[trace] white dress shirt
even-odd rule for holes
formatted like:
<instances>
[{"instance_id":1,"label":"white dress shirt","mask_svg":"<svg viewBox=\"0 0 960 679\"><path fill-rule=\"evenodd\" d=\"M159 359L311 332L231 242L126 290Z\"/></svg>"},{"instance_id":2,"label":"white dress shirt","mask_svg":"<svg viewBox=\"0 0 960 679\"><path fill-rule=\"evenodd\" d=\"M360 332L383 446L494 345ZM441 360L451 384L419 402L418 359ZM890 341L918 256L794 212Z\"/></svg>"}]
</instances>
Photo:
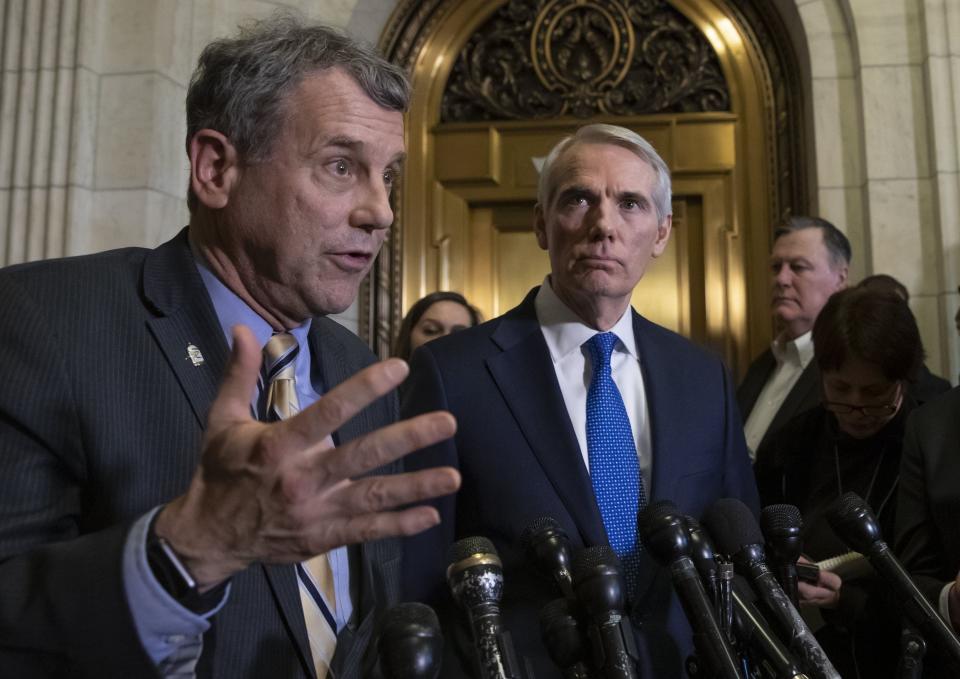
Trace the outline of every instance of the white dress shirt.
<instances>
[{"instance_id":1,"label":"white dress shirt","mask_svg":"<svg viewBox=\"0 0 960 679\"><path fill-rule=\"evenodd\" d=\"M589 473L586 427L586 408L587 394L592 378L592 364L585 343L599 331L586 324L562 302L553 290L548 275L535 298L535 307L539 324L549 350L561 392L578 441L585 466ZM623 399L637 449L640 472L643 476L645 492L650 499L652 457L648 408L639 356L634 335L631 308L629 307L609 331L615 333L619 340L615 346L611 358L611 373Z\"/></svg>"},{"instance_id":2,"label":"white dress shirt","mask_svg":"<svg viewBox=\"0 0 960 679\"><path fill-rule=\"evenodd\" d=\"M756 450L781 406L808 365L813 358L814 350L811 330L795 339L784 341L780 338L774 340L770 348L778 365L764 386L744 426L744 432L751 460L756 460Z\"/></svg>"}]
</instances>

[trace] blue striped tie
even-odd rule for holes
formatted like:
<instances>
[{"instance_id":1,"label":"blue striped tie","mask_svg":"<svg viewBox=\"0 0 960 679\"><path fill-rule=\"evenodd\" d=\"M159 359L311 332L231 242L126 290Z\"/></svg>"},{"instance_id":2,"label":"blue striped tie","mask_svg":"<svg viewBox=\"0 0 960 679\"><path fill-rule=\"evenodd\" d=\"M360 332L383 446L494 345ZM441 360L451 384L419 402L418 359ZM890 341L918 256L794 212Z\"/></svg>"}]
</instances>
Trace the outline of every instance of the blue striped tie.
<instances>
[{"instance_id":1,"label":"blue striped tie","mask_svg":"<svg viewBox=\"0 0 960 679\"><path fill-rule=\"evenodd\" d=\"M593 374L587 397L586 434L591 481L610 545L622 561L628 594L632 597L636 594L640 546L636 527L638 511L645 506L646 500L634 437L621 394L611 375L611 355L618 338L613 332L597 333L586 343L593 367Z\"/></svg>"}]
</instances>

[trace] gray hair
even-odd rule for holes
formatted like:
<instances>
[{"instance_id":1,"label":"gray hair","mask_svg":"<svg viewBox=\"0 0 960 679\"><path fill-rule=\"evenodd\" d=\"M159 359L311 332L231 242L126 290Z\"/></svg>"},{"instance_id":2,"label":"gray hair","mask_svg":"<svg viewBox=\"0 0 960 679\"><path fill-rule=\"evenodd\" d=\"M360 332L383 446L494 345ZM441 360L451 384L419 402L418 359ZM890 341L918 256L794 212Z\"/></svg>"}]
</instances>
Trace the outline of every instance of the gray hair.
<instances>
[{"instance_id":1,"label":"gray hair","mask_svg":"<svg viewBox=\"0 0 960 679\"><path fill-rule=\"evenodd\" d=\"M774 230L773 238L774 242L781 237L790 233L810 228L818 228L821 232L823 242L830 256L834 268L849 265L852 259L852 247L846 236L835 226L824 218L798 215L789 217Z\"/></svg>"},{"instance_id":2,"label":"gray hair","mask_svg":"<svg viewBox=\"0 0 960 679\"><path fill-rule=\"evenodd\" d=\"M283 121L286 98L308 74L336 67L348 73L375 103L389 110L405 112L409 104L410 86L402 69L379 56L373 49L328 26L307 24L298 14L279 12L267 19L242 26L237 37L217 40L204 47L190 82L186 99L188 154L190 141L199 130L207 128L216 130L227 137L244 162L256 162L268 158ZM196 205L196 197L188 189L188 204L192 212Z\"/></svg>"},{"instance_id":3,"label":"gray hair","mask_svg":"<svg viewBox=\"0 0 960 679\"><path fill-rule=\"evenodd\" d=\"M574 134L563 139L555 145L546 158L541 169L538 187L538 202L544 210L548 206L555 190L554 165L558 158L574 145L582 143L610 144L622 147L632 152L652 167L655 173L656 181L652 197L657 213L658 223L662 223L666 217L672 214L670 169L649 142L635 132L623 127L606 124L591 124L578 128Z\"/></svg>"}]
</instances>

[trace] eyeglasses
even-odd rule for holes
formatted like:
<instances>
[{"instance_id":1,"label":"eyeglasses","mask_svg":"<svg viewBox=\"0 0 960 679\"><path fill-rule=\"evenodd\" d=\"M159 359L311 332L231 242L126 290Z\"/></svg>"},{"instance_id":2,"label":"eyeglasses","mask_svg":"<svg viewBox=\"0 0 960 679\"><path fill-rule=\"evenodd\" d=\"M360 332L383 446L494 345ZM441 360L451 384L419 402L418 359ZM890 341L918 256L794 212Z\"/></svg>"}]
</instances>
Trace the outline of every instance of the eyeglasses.
<instances>
[{"instance_id":1,"label":"eyeglasses","mask_svg":"<svg viewBox=\"0 0 960 679\"><path fill-rule=\"evenodd\" d=\"M878 405L869 405L861 406L844 403L824 401L822 405L826 410L835 414L845 415L854 412L859 412L863 415L869 417L887 417L896 413L900 405L901 388L898 383L896 395L893 403Z\"/></svg>"}]
</instances>

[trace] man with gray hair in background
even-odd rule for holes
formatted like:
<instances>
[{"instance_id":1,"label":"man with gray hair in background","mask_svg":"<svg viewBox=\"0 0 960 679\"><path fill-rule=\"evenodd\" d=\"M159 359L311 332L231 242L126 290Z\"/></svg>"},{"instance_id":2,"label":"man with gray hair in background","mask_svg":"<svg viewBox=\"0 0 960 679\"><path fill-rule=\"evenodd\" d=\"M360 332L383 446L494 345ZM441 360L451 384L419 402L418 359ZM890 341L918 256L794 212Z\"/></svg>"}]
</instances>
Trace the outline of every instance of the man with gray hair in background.
<instances>
[{"instance_id":1,"label":"man with gray hair in background","mask_svg":"<svg viewBox=\"0 0 960 679\"><path fill-rule=\"evenodd\" d=\"M378 362L360 340L326 317L350 306L394 219L388 198L404 157L403 114L408 102L408 83L399 69L337 31L280 15L205 48L187 93L190 225L154 251L134 248L0 269L0 366L8 387L0 392L0 657L4 676L293 678L370 676L374 658L367 651L379 612L398 601L400 547L395 536L414 534L438 522L431 507L398 508L456 490L460 476L450 468L395 475L402 455L452 435L456 422L443 412L396 424L394 389L408 373L402 360Z\"/></svg>"},{"instance_id":2,"label":"man with gray hair in background","mask_svg":"<svg viewBox=\"0 0 960 679\"><path fill-rule=\"evenodd\" d=\"M770 259L771 281L771 311L780 331L769 349L765 350L750 366L736 393L751 459L765 439L797 415L817 405L820 401L819 376L813 356L812 330L815 320L832 294L846 287L852 253L848 238L829 221L816 217L793 216L776 229Z\"/></svg>"},{"instance_id":3,"label":"man with gray hair in background","mask_svg":"<svg viewBox=\"0 0 960 679\"><path fill-rule=\"evenodd\" d=\"M522 547L524 530L542 517L552 518L569 537L573 549L610 545L623 566L630 611L640 650L640 676L667 678L684 676L684 660L692 652L691 631L665 570L656 565L638 543L636 516L647 504L662 500L673 501L683 513L697 518L720 497L738 497L758 511L757 494L734 401L732 384L719 359L676 334L646 320L630 308L631 296L649 264L667 248L672 218L669 169L649 143L631 129L595 123L581 128L552 148L542 168L533 228L539 245L548 252L551 268L542 285L531 291L519 306L491 321L424 345L414 353L401 411L408 416L445 408L458 419L458 435L406 459L409 467L457 466L463 475L463 490L438 502L443 524L407 541L404 569L408 597L438 604L444 600L444 551L455 540L477 535L492 539L504 567L503 619L519 654L531 662L538 677L559 675L539 637L538 611L561 594L554 584L535 576ZM452 612L444 612L445 632L455 629ZM447 663L444 677L460 675Z\"/></svg>"}]
</instances>

